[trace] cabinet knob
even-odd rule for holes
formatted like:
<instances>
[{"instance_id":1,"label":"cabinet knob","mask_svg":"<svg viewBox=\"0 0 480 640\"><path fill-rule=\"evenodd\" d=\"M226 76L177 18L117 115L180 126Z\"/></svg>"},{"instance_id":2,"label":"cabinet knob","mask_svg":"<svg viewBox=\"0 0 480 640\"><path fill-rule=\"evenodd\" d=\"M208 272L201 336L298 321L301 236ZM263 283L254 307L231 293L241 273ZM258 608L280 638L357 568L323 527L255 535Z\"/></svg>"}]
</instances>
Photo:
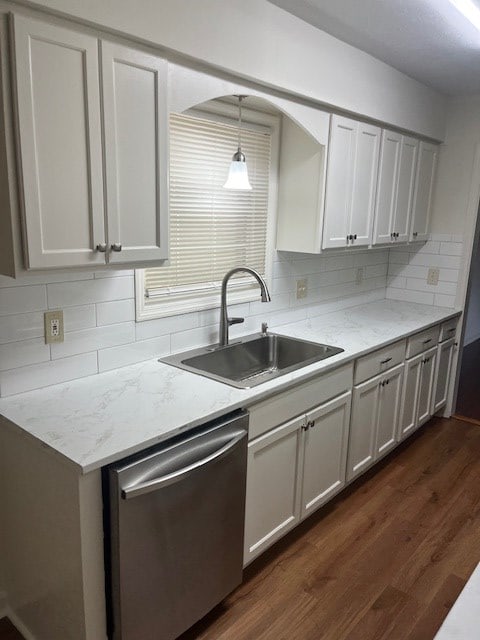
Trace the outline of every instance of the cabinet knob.
<instances>
[{"instance_id":1,"label":"cabinet knob","mask_svg":"<svg viewBox=\"0 0 480 640\"><path fill-rule=\"evenodd\" d=\"M111 250L114 252L120 252L122 249L122 244L120 243L113 243L111 246Z\"/></svg>"},{"instance_id":2,"label":"cabinet knob","mask_svg":"<svg viewBox=\"0 0 480 640\"><path fill-rule=\"evenodd\" d=\"M107 244L105 243L100 243L96 245L96 251L100 252L105 253L107 249Z\"/></svg>"},{"instance_id":3,"label":"cabinet knob","mask_svg":"<svg viewBox=\"0 0 480 640\"><path fill-rule=\"evenodd\" d=\"M357 234L354 234L353 236L353 240L356 240L357 238Z\"/></svg>"},{"instance_id":4,"label":"cabinet knob","mask_svg":"<svg viewBox=\"0 0 480 640\"><path fill-rule=\"evenodd\" d=\"M418 236L418 232L413 232L413 237L417 237Z\"/></svg>"}]
</instances>

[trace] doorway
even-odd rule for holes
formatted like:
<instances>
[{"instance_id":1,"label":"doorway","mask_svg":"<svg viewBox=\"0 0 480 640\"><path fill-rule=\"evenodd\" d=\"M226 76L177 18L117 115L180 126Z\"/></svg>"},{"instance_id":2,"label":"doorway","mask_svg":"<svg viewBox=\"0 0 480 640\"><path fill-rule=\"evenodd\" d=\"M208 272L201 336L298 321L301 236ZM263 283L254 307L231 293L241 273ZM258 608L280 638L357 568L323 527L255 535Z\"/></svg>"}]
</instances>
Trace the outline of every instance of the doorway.
<instances>
[{"instance_id":1,"label":"doorway","mask_svg":"<svg viewBox=\"0 0 480 640\"><path fill-rule=\"evenodd\" d=\"M458 382L455 415L462 419L480 424L480 208L479 208L472 254L465 310L465 320L462 349L460 356L460 372L458 376Z\"/></svg>"}]
</instances>

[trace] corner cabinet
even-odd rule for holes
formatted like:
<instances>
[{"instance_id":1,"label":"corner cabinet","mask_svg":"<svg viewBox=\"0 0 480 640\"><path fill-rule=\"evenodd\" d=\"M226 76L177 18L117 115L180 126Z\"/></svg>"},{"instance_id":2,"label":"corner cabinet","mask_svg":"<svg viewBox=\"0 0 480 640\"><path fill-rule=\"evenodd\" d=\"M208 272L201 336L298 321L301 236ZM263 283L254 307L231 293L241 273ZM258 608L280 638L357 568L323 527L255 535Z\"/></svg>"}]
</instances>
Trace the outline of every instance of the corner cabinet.
<instances>
[{"instance_id":1,"label":"corner cabinet","mask_svg":"<svg viewBox=\"0 0 480 640\"><path fill-rule=\"evenodd\" d=\"M323 235L323 249L355 246L367 246L371 245L381 129L365 123L334 115L331 119L331 125L327 167L325 205Z\"/></svg>"},{"instance_id":2,"label":"corner cabinet","mask_svg":"<svg viewBox=\"0 0 480 640\"><path fill-rule=\"evenodd\" d=\"M103 42L99 60L99 41L92 36L25 17L14 15L13 20L14 69L21 191L27 268L36 269L157 261L167 258L168 192L168 155L167 70L165 61L125 47Z\"/></svg>"}]
</instances>

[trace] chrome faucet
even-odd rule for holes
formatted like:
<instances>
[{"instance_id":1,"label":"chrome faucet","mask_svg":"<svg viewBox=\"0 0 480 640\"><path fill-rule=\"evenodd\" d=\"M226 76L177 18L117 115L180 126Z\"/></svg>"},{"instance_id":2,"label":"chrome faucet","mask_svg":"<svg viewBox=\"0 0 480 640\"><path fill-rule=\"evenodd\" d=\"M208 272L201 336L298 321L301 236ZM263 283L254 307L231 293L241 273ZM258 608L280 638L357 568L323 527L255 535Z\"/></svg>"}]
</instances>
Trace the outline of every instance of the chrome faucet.
<instances>
[{"instance_id":1,"label":"chrome faucet","mask_svg":"<svg viewBox=\"0 0 480 640\"><path fill-rule=\"evenodd\" d=\"M228 282L232 275L239 272L246 272L253 276L257 281L261 290L261 302L268 302L272 300L266 284L261 275L256 271L248 267L236 267L227 272L222 281L221 292L221 307L219 333L219 346L225 346L229 344L229 326L245 322L243 318L237 317L229 318L227 311L227 288Z\"/></svg>"}]
</instances>

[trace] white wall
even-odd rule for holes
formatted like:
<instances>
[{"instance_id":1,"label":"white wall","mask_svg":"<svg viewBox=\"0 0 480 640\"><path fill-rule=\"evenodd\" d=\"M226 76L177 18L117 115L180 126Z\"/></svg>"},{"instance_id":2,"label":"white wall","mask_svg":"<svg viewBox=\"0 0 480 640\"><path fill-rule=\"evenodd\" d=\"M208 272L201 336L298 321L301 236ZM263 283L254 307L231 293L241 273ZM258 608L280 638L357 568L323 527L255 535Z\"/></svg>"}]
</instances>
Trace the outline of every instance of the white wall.
<instances>
[{"instance_id":1,"label":"white wall","mask_svg":"<svg viewBox=\"0 0 480 640\"><path fill-rule=\"evenodd\" d=\"M264 0L203 0L196 2L189 0L118 0L111 2L92 0L36 0L27 4L75 18L120 34L128 34L144 43L161 46L217 68L263 84L280 89L440 140L444 136L446 98L367 54L336 39Z\"/></svg>"},{"instance_id":2,"label":"white wall","mask_svg":"<svg viewBox=\"0 0 480 640\"><path fill-rule=\"evenodd\" d=\"M438 234L465 234L468 230L465 226L467 214L468 199L473 178L472 173L476 146L480 141L480 95L451 99L448 105L446 137L440 152L433 207L433 215L431 231Z\"/></svg>"}]
</instances>

